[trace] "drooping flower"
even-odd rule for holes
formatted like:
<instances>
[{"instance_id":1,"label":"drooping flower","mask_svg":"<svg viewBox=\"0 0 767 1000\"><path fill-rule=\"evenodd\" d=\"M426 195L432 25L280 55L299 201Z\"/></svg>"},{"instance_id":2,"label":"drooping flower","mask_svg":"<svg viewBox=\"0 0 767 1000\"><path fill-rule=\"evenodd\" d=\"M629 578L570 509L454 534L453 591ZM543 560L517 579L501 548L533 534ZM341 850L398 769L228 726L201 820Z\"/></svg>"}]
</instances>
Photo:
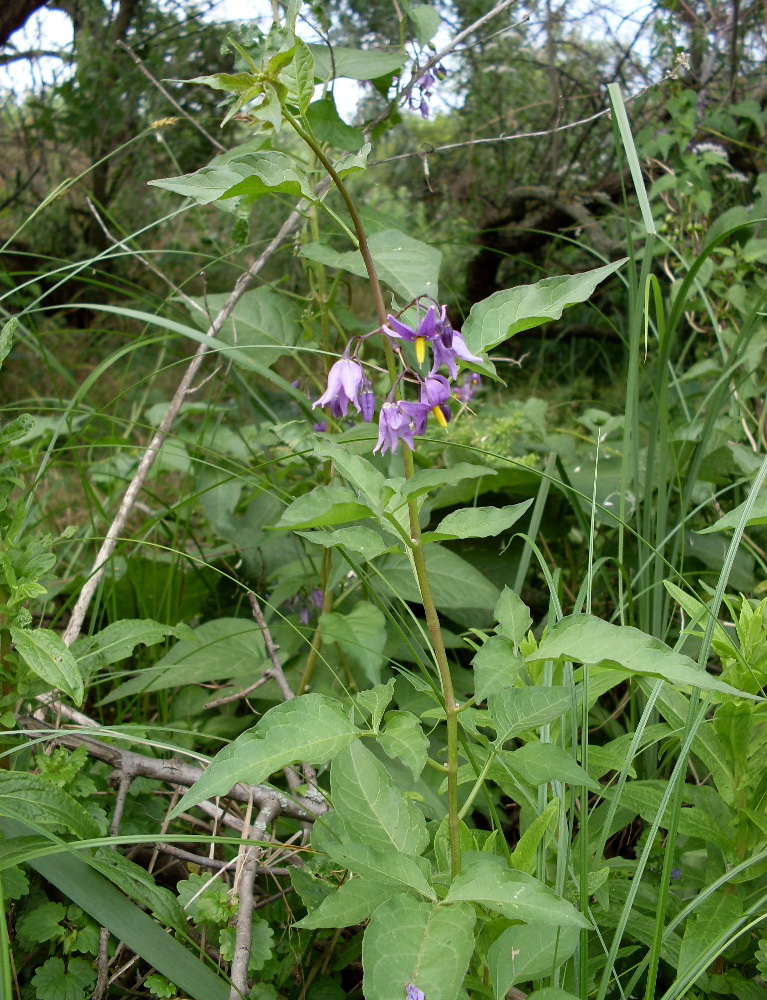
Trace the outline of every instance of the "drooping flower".
<instances>
[{"instance_id":1,"label":"drooping flower","mask_svg":"<svg viewBox=\"0 0 767 1000\"><path fill-rule=\"evenodd\" d=\"M447 403L451 393L449 382L444 376L432 374L421 384L419 404L403 403L406 412L410 412L413 418L415 433L420 435L425 432L428 415L431 412L441 427L445 428L451 416L450 408Z\"/></svg>"},{"instance_id":2,"label":"drooping flower","mask_svg":"<svg viewBox=\"0 0 767 1000\"><path fill-rule=\"evenodd\" d=\"M326 392L313 404L313 408L320 406L329 406L334 417L345 417L350 403L361 413L360 393L364 389L366 381L362 367L359 362L347 357L342 357L329 370Z\"/></svg>"},{"instance_id":3,"label":"drooping flower","mask_svg":"<svg viewBox=\"0 0 767 1000\"><path fill-rule=\"evenodd\" d=\"M424 119L429 119L429 106L427 98L432 97L432 88L437 79L441 81L447 77L447 70L440 64L426 71L415 83L407 99L408 106L412 110L418 110Z\"/></svg>"},{"instance_id":4,"label":"drooping flower","mask_svg":"<svg viewBox=\"0 0 767 1000\"><path fill-rule=\"evenodd\" d=\"M413 418L410 410L414 407L421 407L423 404L409 404L394 400L390 400L382 404L379 416L379 434L374 453L380 452L383 456L387 451L396 452L400 439L412 451L414 447L413 437L414 433Z\"/></svg>"},{"instance_id":5,"label":"drooping flower","mask_svg":"<svg viewBox=\"0 0 767 1000\"><path fill-rule=\"evenodd\" d=\"M425 993L421 990L411 983L407 983L405 990L405 1000L425 1000Z\"/></svg>"},{"instance_id":6,"label":"drooping flower","mask_svg":"<svg viewBox=\"0 0 767 1000\"><path fill-rule=\"evenodd\" d=\"M432 371L436 371L444 364L453 380L457 377L457 367L456 358L469 363L482 364L481 358L472 354L460 333L451 329L450 346L446 346L444 337L436 338L432 344L434 362Z\"/></svg>"},{"instance_id":7,"label":"drooping flower","mask_svg":"<svg viewBox=\"0 0 767 1000\"><path fill-rule=\"evenodd\" d=\"M431 344L433 355L432 373L436 372L442 365L446 366L452 379L457 376L457 359L476 364L482 363L482 359L470 352L460 333L454 330L446 314L446 307L442 306L439 312L432 304L415 330L388 314L386 323L382 329L389 337L414 343L417 361L421 364L425 358L427 342Z\"/></svg>"},{"instance_id":8,"label":"drooping flower","mask_svg":"<svg viewBox=\"0 0 767 1000\"><path fill-rule=\"evenodd\" d=\"M383 329L388 336L394 339L401 339L414 343L417 362L421 365L425 358L427 341L432 341L437 334L436 310L432 304L415 330L400 321L390 314Z\"/></svg>"}]
</instances>

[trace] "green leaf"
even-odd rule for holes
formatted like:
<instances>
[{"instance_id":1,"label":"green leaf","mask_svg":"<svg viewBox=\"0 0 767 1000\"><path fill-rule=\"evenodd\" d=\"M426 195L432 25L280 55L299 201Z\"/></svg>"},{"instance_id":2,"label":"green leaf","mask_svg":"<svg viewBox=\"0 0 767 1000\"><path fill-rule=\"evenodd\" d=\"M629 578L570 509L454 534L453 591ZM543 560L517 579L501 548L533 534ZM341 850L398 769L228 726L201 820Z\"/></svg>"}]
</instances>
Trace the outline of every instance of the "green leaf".
<instances>
[{"instance_id":1,"label":"green leaf","mask_svg":"<svg viewBox=\"0 0 767 1000\"><path fill-rule=\"evenodd\" d=\"M510 862L514 869L532 875L536 868L538 848L554 825L559 814L560 802L559 798L553 798L546 807L530 824L521 836L511 855Z\"/></svg>"},{"instance_id":2,"label":"green leaf","mask_svg":"<svg viewBox=\"0 0 767 1000\"><path fill-rule=\"evenodd\" d=\"M399 851L409 855L420 855L429 841L424 815L413 801L405 798L389 776L383 764L358 740L337 756L331 764L331 795L334 807L350 839L377 849Z\"/></svg>"},{"instance_id":3,"label":"green leaf","mask_svg":"<svg viewBox=\"0 0 767 1000\"><path fill-rule=\"evenodd\" d=\"M391 678L384 684L379 684L364 690L355 695L353 699L355 706L365 718L371 717L371 728L377 733L385 710L394 696L395 678Z\"/></svg>"},{"instance_id":4,"label":"green leaf","mask_svg":"<svg viewBox=\"0 0 767 1000\"><path fill-rule=\"evenodd\" d=\"M13 343L13 337L18 325L18 318L12 317L5 322L0 331L0 365L1 367L11 350Z\"/></svg>"},{"instance_id":5,"label":"green leaf","mask_svg":"<svg viewBox=\"0 0 767 1000\"><path fill-rule=\"evenodd\" d=\"M348 927L368 919L380 904L402 889L398 886L367 878L353 877L344 882L337 891L326 897L317 908L293 925L307 929Z\"/></svg>"},{"instance_id":6,"label":"green leaf","mask_svg":"<svg viewBox=\"0 0 767 1000\"><path fill-rule=\"evenodd\" d=\"M209 797L225 794L238 782L257 784L287 764L304 762L319 766L328 762L356 740L360 733L349 719L340 703L320 694L306 694L269 709L255 727L244 733L215 756L201 777L183 797L172 812L173 817Z\"/></svg>"},{"instance_id":7,"label":"green leaf","mask_svg":"<svg viewBox=\"0 0 767 1000\"><path fill-rule=\"evenodd\" d=\"M233 74L219 73L190 79L182 82L190 84L199 84L240 96L251 90L258 81L252 73L243 72Z\"/></svg>"},{"instance_id":8,"label":"green leaf","mask_svg":"<svg viewBox=\"0 0 767 1000\"><path fill-rule=\"evenodd\" d=\"M419 296L427 295L434 299L438 299L438 281L442 255L437 249L394 229L376 232L368 238L369 248L379 277L404 301L409 301ZM367 277L367 271L359 251L339 252L324 244L312 243L302 249L303 256L328 266L348 271L361 277Z\"/></svg>"},{"instance_id":9,"label":"green leaf","mask_svg":"<svg viewBox=\"0 0 767 1000\"><path fill-rule=\"evenodd\" d=\"M29 893L29 881L26 874L22 868L14 865L0 872L0 881L3 895L6 902L19 900Z\"/></svg>"},{"instance_id":10,"label":"green leaf","mask_svg":"<svg viewBox=\"0 0 767 1000\"><path fill-rule=\"evenodd\" d=\"M45 825L57 832L65 831L83 839L99 838L101 831L98 825L81 804L65 791L40 776L19 771L11 772L0 770L0 815Z\"/></svg>"},{"instance_id":11,"label":"green leaf","mask_svg":"<svg viewBox=\"0 0 767 1000\"><path fill-rule=\"evenodd\" d=\"M54 957L46 960L37 970L32 980L38 1000L84 1000L86 992L95 984L96 975L90 963L80 958L69 958L66 968L61 958Z\"/></svg>"},{"instance_id":12,"label":"green leaf","mask_svg":"<svg viewBox=\"0 0 767 1000\"><path fill-rule=\"evenodd\" d=\"M496 855L478 853L466 855L462 872L455 877L445 898L445 902L462 901L479 903L507 918L529 922L545 921L551 926L563 926L575 928L586 928L591 926L571 903L559 897L541 882L521 872L510 869L505 859Z\"/></svg>"},{"instance_id":13,"label":"green leaf","mask_svg":"<svg viewBox=\"0 0 767 1000\"><path fill-rule=\"evenodd\" d=\"M509 529L529 508L533 502L532 498L525 502L500 508L494 507L468 507L453 512L445 517L436 528L434 534L451 538L491 537Z\"/></svg>"},{"instance_id":14,"label":"green leaf","mask_svg":"<svg viewBox=\"0 0 767 1000\"><path fill-rule=\"evenodd\" d=\"M314 58L308 45L300 38L295 36L294 70L295 82L299 108L302 113L306 113L313 96L315 84L314 85L315 67Z\"/></svg>"},{"instance_id":15,"label":"green leaf","mask_svg":"<svg viewBox=\"0 0 767 1000\"><path fill-rule=\"evenodd\" d=\"M217 157L208 165L195 172L177 177L159 178L148 182L149 184L194 200L199 204L208 204L217 200L245 196L254 199L270 193L286 193L294 197L303 197L313 201L314 193L300 164L285 153L272 150L261 150L256 153L247 153L235 158L228 156L223 160Z\"/></svg>"},{"instance_id":16,"label":"green leaf","mask_svg":"<svg viewBox=\"0 0 767 1000\"><path fill-rule=\"evenodd\" d=\"M598 792L600 787L567 752L552 743L531 742L512 752L503 752L501 759L512 771L517 776L530 785L536 786L557 780L569 784L584 785Z\"/></svg>"},{"instance_id":17,"label":"green leaf","mask_svg":"<svg viewBox=\"0 0 767 1000\"><path fill-rule=\"evenodd\" d=\"M252 677L270 666L265 651L261 631L256 623L248 619L225 618L207 622L194 629L189 636L176 643L169 652L151 667L143 667L136 676L122 683L103 699L101 704L107 704L130 695L174 688L187 684L239 677Z\"/></svg>"},{"instance_id":18,"label":"green leaf","mask_svg":"<svg viewBox=\"0 0 767 1000\"><path fill-rule=\"evenodd\" d=\"M401 895L387 900L374 912L363 940L363 990L366 1000L403 1000L406 985L411 984L423 992L428 1000L457 1000L473 952L475 915L470 904L432 905Z\"/></svg>"},{"instance_id":19,"label":"green leaf","mask_svg":"<svg viewBox=\"0 0 767 1000\"><path fill-rule=\"evenodd\" d=\"M720 889L713 893L701 902L687 921L680 949L677 971L678 977L690 969L714 946L720 941L723 933L730 929L734 932L737 928L743 915L743 905L738 896L729 891Z\"/></svg>"},{"instance_id":20,"label":"green leaf","mask_svg":"<svg viewBox=\"0 0 767 1000\"><path fill-rule=\"evenodd\" d=\"M510 739L523 733L552 722L560 717L571 704L571 696L569 690L563 687L531 687L507 688L492 695L488 700L488 706L497 735L497 745L501 745Z\"/></svg>"},{"instance_id":21,"label":"green leaf","mask_svg":"<svg viewBox=\"0 0 767 1000\"><path fill-rule=\"evenodd\" d=\"M767 523L767 494L760 494L753 502L745 501L725 514L715 523L695 533L704 535L712 533L734 530L738 525L745 509L749 505L749 512L745 527L761 526Z\"/></svg>"},{"instance_id":22,"label":"green leaf","mask_svg":"<svg viewBox=\"0 0 767 1000\"><path fill-rule=\"evenodd\" d=\"M309 47L314 57L315 67L315 78L322 81L342 77L366 81L381 77L399 70L407 59L406 53L399 51L385 52L368 49L363 50L341 47L334 47L331 54L325 45L310 45Z\"/></svg>"},{"instance_id":23,"label":"green leaf","mask_svg":"<svg viewBox=\"0 0 767 1000\"><path fill-rule=\"evenodd\" d=\"M349 614L345 615L335 612L321 614L319 621L319 627L324 642L337 642L346 655L359 665L369 680L374 684L380 681L380 671L384 661L383 652L386 641L386 618L380 609L366 601L360 601Z\"/></svg>"},{"instance_id":24,"label":"green leaf","mask_svg":"<svg viewBox=\"0 0 767 1000\"><path fill-rule=\"evenodd\" d=\"M732 829L733 815L715 790L709 789L712 798L707 809L698 805L686 806L679 811L678 828L680 835L696 838L717 845L727 856L732 853L734 845ZM641 781L628 782L621 793L620 807L632 810L648 823L654 821L659 811L664 789L663 783L659 781ZM665 830L668 825L668 812L661 819L660 826ZM602 794L608 799L612 798L614 791L605 789Z\"/></svg>"},{"instance_id":25,"label":"green leaf","mask_svg":"<svg viewBox=\"0 0 767 1000\"><path fill-rule=\"evenodd\" d=\"M401 760L413 775L414 779L418 779L426 763L429 745L429 741L424 733L418 717L408 711L393 711L386 714L386 728L378 738L378 743L389 757Z\"/></svg>"},{"instance_id":26,"label":"green leaf","mask_svg":"<svg viewBox=\"0 0 767 1000\"><path fill-rule=\"evenodd\" d=\"M437 607L452 613L459 620L472 620L474 615L456 616L456 612L469 609L488 610L494 606L498 597L498 588L468 562L450 550L439 545L431 545L426 548L425 555L427 568ZM376 578L376 585L399 596L402 600L420 603L420 594L407 556L403 555L383 556L378 565L380 575Z\"/></svg>"},{"instance_id":27,"label":"green leaf","mask_svg":"<svg viewBox=\"0 0 767 1000\"><path fill-rule=\"evenodd\" d=\"M117 852L99 847L90 861L91 867L105 875L110 881L132 898L148 907L155 916L167 926L182 932L186 929L186 918L175 895L169 890L156 884L153 877L143 868Z\"/></svg>"},{"instance_id":28,"label":"green leaf","mask_svg":"<svg viewBox=\"0 0 767 1000\"><path fill-rule=\"evenodd\" d=\"M65 693L78 705L82 704L84 693L83 679L74 656L58 634L48 629L27 630L10 625L9 632L19 655L29 669L53 687Z\"/></svg>"},{"instance_id":29,"label":"green leaf","mask_svg":"<svg viewBox=\"0 0 767 1000\"><path fill-rule=\"evenodd\" d=\"M18 934L19 940L24 947L28 948L35 944L43 943L62 936L64 932L61 924L66 914L66 908L63 904L56 902L46 902L25 913L18 921L16 930Z\"/></svg>"},{"instance_id":30,"label":"green leaf","mask_svg":"<svg viewBox=\"0 0 767 1000\"><path fill-rule=\"evenodd\" d=\"M452 486L464 480L497 475L497 470L487 467L460 462L450 468L446 469L429 469L417 471L412 478L402 485L399 491L403 499L431 491L446 486Z\"/></svg>"},{"instance_id":31,"label":"green leaf","mask_svg":"<svg viewBox=\"0 0 767 1000\"><path fill-rule=\"evenodd\" d=\"M626 258L584 273L547 278L535 283L497 292L473 306L462 328L462 335L470 351L476 354L488 351L517 333L560 318L565 308L586 301L600 282L619 269L625 262Z\"/></svg>"},{"instance_id":32,"label":"green leaf","mask_svg":"<svg viewBox=\"0 0 767 1000\"><path fill-rule=\"evenodd\" d=\"M710 675L688 656L674 651L660 640L649 636L634 627L615 625L589 615L570 615L554 625L544 637L537 651L527 656L528 661L565 659L593 665L599 663L616 664L634 673L657 676L678 686L725 693L733 696L758 700L755 696L743 693Z\"/></svg>"},{"instance_id":33,"label":"green leaf","mask_svg":"<svg viewBox=\"0 0 767 1000\"><path fill-rule=\"evenodd\" d=\"M194 1000L229 1000L229 985L156 923L135 904L128 900L114 886L79 857L62 848L61 853L30 859L27 863L66 896L90 915L99 924L105 927L132 952L141 956L146 963L175 983ZM1 820L0 827L7 836L13 838L28 837L32 831L25 824L12 820Z\"/></svg>"},{"instance_id":34,"label":"green leaf","mask_svg":"<svg viewBox=\"0 0 767 1000\"><path fill-rule=\"evenodd\" d=\"M438 31L441 23L440 15L436 8L430 4L414 4L408 7L407 12L415 27L417 40L420 46L426 46Z\"/></svg>"},{"instance_id":35,"label":"green leaf","mask_svg":"<svg viewBox=\"0 0 767 1000\"><path fill-rule=\"evenodd\" d=\"M575 927L556 927L547 922L514 926L504 931L488 950L487 962L494 994L497 1000L504 998L513 984L547 976L572 956L578 944L579 932Z\"/></svg>"},{"instance_id":36,"label":"green leaf","mask_svg":"<svg viewBox=\"0 0 767 1000\"><path fill-rule=\"evenodd\" d=\"M301 307L266 284L244 293L221 328L217 339L222 343L222 358L250 371L263 371L264 367L272 366L279 358L292 354L301 336ZM223 308L229 296L220 292L194 300L204 307L206 314L217 315ZM204 315L194 310L191 314L192 321L199 325L200 329L207 328Z\"/></svg>"},{"instance_id":37,"label":"green leaf","mask_svg":"<svg viewBox=\"0 0 767 1000\"><path fill-rule=\"evenodd\" d=\"M489 637L475 655L472 661L475 678L475 702L479 703L494 694L512 687L525 667L525 662L512 643L502 635Z\"/></svg>"},{"instance_id":38,"label":"green leaf","mask_svg":"<svg viewBox=\"0 0 767 1000\"><path fill-rule=\"evenodd\" d=\"M395 491L381 472L365 457L354 453L349 447L334 442L322 441L314 448L318 457L332 460L335 470L355 489L369 500L372 506L379 508Z\"/></svg>"},{"instance_id":39,"label":"green leaf","mask_svg":"<svg viewBox=\"0 0 767 1000\"><path fill-rule=\"evenodd\" d=\"M433 838L433 848L438 870L442 872L449 872L451 865L451 851L449 821L449 816L445 815L438 826ZM469 852L475 852L479 849L473 831L460 819L458 825L458 839L461 856L465 856Z\"/></svg>"},{"instance_id":40,"label":"green leaf","mask_svg":"<svg viewBox=\"0 0 767 1000\"><path fill-rule=\"evenodd\" d=\"M37 420L31 414L21 414L10 422L4 425L0 431L0 446L4 446L10 442L17 440L29 434L37 424Z\"/></svg>"},{"instance_id":41,"label":"green leaf","mask_svg":"<svg viewBox=\"0 0 767 1000\"><path fill-rule=\"evenodd\" d=\"M251 949L248 965L248 969L250 974L260 971L271 957L274 949L273 936L274 932L268 921L255 917L252 922ZM219 950L225 961L231 962L234 956L236 940L236 929L232 927L226 927L221 929L219 936Z\"/></svg>"},{"instance_id":42,"label":"green leaf","mask_svg":"<svg viewBox=\"0 0 767 1000\"><path fill-rule=\"evenodd\" d=\"M314 134L318 140L344 152L356 153L364 146L365 139L362 130L348 125L339 115L332 95L328 95L309 106L306 116Z\"/></svg>"},{"instance_id":43,"label":"green leaf","mask_svg":"<svg viewBox=\"0 0 767 1000\"><path fill-rule=\"evenodd\" d=\"M147 619L141 620L130 620L126 619L115 622L94 635L81 638L70 648L81 670L87 675L97 669L120 661L132 655L139 643L148 646L155 645L171 635L181 639L192 633L187 625L171 626Z\"/></svg>"},{"instance_id":44,"label":"green leaf","mask_svg":"<svg viewBox=\"0 0 767 1000\"><path fill-rule=\"evenodd\" d=\"M579 998L573 994L557 987L548 987L529 994L527 1000L579 1000Z\"/></svg>"},{"instance_id":45,"label":"green leaf","mask_svg":"<svg viewBox=\"0 0 767 1000\"><path fill-rule=\"evenodd\" d=\"M328 548L335 547L342 548L361 557L364 561L369 561L384 553L390 546L391 540L387 541L374 529L363 526L352 525L338 530L329 532L317 531L298 531L297 533L311 542Z\"/></svg>"},{"instance_id":46,"label":"green leaf","mask_svg":"<svg viewBox=\"0 0 767 1000\"><path fill-rule=\"evenodd\" d=\"M372 517L372 511L362 504L357 497L349 488L338 485L323 485L316 488L293 501L285 510L276 527L290 530L314 528L346 523L363 518Z\"/></svg>"},{"instance_id":47,"label":"green leaf","mask_svg":"<svg viewBox=\"0 0 767 1000\"><path fill-rule=\"evenodd\" d=\"M331 844L327 845L327 852L331 860L359 876L395 886L401 890L407 888L432 900L436 899L436 894L428 882L424 873L428 868L428 862L421 858L401 853L395 849L375 849L365 844L345 843L343 845Z\"/></svg>"},{"instance_id":48,"label":"green leaf","mask_svg":"<svg viewBox=\"0 0 767 1000\"><path fill-rule=\"evenodd\" d=\"M508 587L504 588L494 610L494 617L499 624L501 633L513 643L518 646L534 623L527 607L516 593Z\"/></svg>"}]
</instances>

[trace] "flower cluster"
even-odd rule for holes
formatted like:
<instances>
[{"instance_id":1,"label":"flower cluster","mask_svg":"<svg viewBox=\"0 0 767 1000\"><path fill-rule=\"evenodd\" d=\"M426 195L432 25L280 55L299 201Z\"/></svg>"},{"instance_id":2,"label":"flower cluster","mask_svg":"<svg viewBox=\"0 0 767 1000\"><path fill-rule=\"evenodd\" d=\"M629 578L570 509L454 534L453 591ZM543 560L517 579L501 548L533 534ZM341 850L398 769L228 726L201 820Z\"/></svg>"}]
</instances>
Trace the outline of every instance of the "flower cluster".
<instances>
[{"instance_id":1,"label":"flower cluster","mask_svg":"<svg viewBox=\"0 0 767 1000\"><path fill-rule=\"evenodd\" d=\"M412 110L418 110L424 119L429 119L429 107L428 100L432 95L432 87L437 80L441 81L445 79L447 73L443 66L439 64L426 72L417 80L407 98L408 107Z\"/></svg>"},{"instance_id":2,"label":"flower cluster","mask_svg":"<svg viewBox=\"0 0 767 1000\"><path fill-rule=\"evenodd\" d=\"M458 360L481 365L482 359L470 352L461 334L453 329L447 317L445 308L432 303L414 328L388 314L386 323L380 330L392 343L401 357L400 342L413 343L418 365L422 367L430 347L432 364L428 375L424 376L407 365L380 408L378 440L374 452L395 452L400 441L414 451L414 435L424 435L430 413L441 427L445 428L452 415L448 403L452 395L465 404L471 399L480 380L478 375L470 374L460 386L452 387L451 383L457 378ZM356 355L350 356L351 342L343 357L331 367L325 392L312 406L329 406L334 417L345 417L351 404L367 423L371 421L375 410L375 397L371 386ZM405 375L418 386L418 402L398 398L398 388ZM438 372L444 366L450 378Z\"/></svg>"}]
</instances>

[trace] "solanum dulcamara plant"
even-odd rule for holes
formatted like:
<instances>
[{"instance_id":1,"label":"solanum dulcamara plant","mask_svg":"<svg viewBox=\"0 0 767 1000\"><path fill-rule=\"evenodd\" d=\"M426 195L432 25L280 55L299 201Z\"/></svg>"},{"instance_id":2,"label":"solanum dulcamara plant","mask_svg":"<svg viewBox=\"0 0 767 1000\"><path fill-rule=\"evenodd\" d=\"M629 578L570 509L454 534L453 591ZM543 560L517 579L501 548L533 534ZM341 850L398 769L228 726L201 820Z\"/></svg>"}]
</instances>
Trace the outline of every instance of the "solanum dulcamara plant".
<instances>
[{"instance_id":1,"label":"solanum dulcamara plant","mask_svg":"<svg viewBox=\"0 0 767 1000\"><path fill-rule=\"evenodd\" d=\"M384 581L376 592L375 561L394 554L412 577L423 609L415 616L424 642L423 676L403 671L400 677L432 706L422 714L395 707L395 678L369 674L370 685L345 701L312 689L320 641L312 641L298 690L220 752L174 808L175 816L244 782L254 785L300 763L306 782L289 790L308 806L319 803L311 833L311 854L293 880L305 910L295 927L320 932L365 924L362 947L363 991L368 1000L454 1000L467 995L502 1000L517 982L541 989L540 1000L606 999L626 923L614 918L598 929L598 906L608 906L604 849L616 812L588 770L588 666L610 660L599 691L629 681L675 677L678 684L730 698L739 693L654 637L580 613L565 617L556 601L541 640L532 635L532 615L508 585L496 600L494 630L473 629L473 692L456 694L427 554L440 553L440 542L500 535L522 518L533 501L499 507L470 506L449 514L432 532L424 532L429 495L446 486L497 473L472 461L430 468L419 443L427 434L450 435L451 409L473 400L482 378L498 379L488 352L520 331L560 317L564 308L582 302L625 261L608 262L586 273L546 278L534 285L501 291L475 305L458 330L438 292L439 251L397 229L367 233L353 193L381 126L397 112L429 114L428 100L445 81L444 57L428 47L440 21L431 7L403 4L417 40L414 47L363 53L308 44L295 31L300 3L292 0L267 35L248 28L229 40L240 61L237 71L196 79L227 94L231 102L223 122L245 123L247 140L194 174L153 183L205 203L240 198L235 211L244 218L256 198L279 193L300 197L308 241L300 251L320 292L313 300L323 328L316 353L327 362L310 401L293 387L306 424L302 448L316 457L327 481L290 499L274 529L299 532L307 544L322 546L322 579L312 591L313 609L327 620L340 579L358 581L364 564L373 566L369 586L385 607L398 581ZM364 276L373 309L334 344L328 314L327 267ZM388 116L354 129L340 120L329 88L333 78L344 75L374 80L389 102ZM526 830L512 852L496 810L501 792L514 796L525 811ZM323 242L318 221L324 213L352 247L341 252ZM656 943L638 975L656 975L661 945ZM657 823L633 875L637 886L646 867ZM640 743L620 752L623 781ZM589 803L600 802L599 824L589 833ZM630 913L635 889L623 882L624 914ZM425 770L439 774L435 790L420 779ZM679 866L669 842L667 876ZM472 825L477 808L487 820L485 829ZM647 714L658 698L647 690Z\"/></svg>"}]
</instances>

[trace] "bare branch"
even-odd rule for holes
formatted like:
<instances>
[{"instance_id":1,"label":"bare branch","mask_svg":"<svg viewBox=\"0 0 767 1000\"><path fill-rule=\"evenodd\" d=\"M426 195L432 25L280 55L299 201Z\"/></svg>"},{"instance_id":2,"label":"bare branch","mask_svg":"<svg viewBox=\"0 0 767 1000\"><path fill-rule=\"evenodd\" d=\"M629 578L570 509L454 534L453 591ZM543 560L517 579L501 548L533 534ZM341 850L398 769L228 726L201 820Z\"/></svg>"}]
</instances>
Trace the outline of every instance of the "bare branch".
<instances>
[{"instance_id":1,"label":"bare branch","mask_svg":"<svg viewBox=\"0 0 767 1000\"><path fill-rule=\"evenodd\" d=\"M187 120L217 149L222 153L227 151L226 147L213 136L187 111L183 108L146 67L140 58L121 38L115 43L128 54L134 61L139 69L147 78L163 95L176 110Z\"/></svg>"}]
</instances>

